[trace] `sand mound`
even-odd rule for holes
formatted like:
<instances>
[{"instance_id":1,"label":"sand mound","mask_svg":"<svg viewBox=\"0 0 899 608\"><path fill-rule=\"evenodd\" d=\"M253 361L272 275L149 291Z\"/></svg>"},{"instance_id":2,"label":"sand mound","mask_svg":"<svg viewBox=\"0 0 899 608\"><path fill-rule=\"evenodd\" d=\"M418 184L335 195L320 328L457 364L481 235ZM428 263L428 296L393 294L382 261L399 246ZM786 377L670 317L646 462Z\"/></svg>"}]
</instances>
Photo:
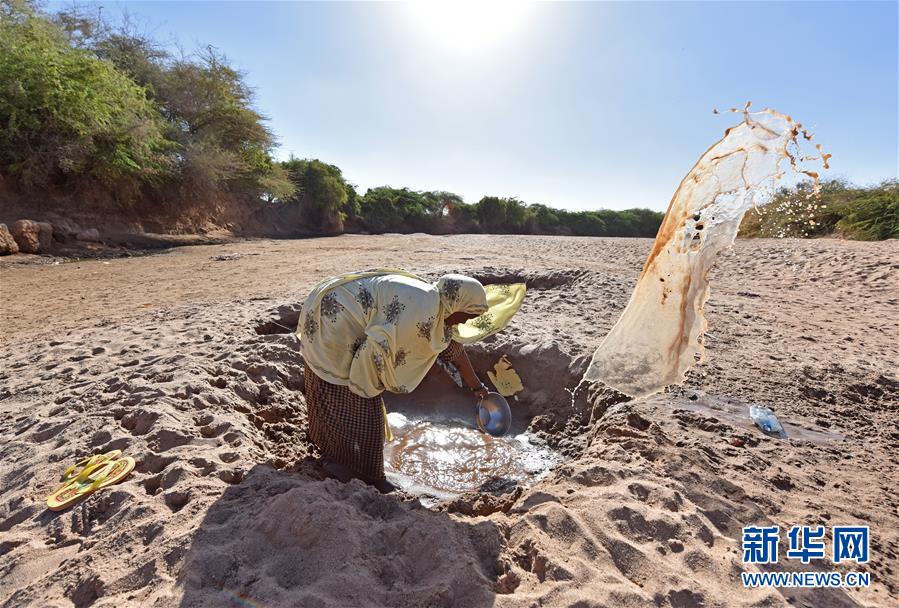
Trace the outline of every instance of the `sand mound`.
<instances>
[{"instance_id":1,"label":"sand mound","mask_svg":"<svg viewBox=\"0 0 899 608\"><path fill-rule=\"evenodd\" d=\"M344 485L334 480L314 481L261 466L254 468L243 484L228 489L210 509L193 543L187 563L183 606L220 605L237 594L268 605L332 606L336 605L427 606L483 605L489 603L488 583L496 577L497 553L502 534L492 522L460 522L408 502L400 502L356 481ZM363 602L359 590L366 589Z\"/></svg>"}]
</instances>

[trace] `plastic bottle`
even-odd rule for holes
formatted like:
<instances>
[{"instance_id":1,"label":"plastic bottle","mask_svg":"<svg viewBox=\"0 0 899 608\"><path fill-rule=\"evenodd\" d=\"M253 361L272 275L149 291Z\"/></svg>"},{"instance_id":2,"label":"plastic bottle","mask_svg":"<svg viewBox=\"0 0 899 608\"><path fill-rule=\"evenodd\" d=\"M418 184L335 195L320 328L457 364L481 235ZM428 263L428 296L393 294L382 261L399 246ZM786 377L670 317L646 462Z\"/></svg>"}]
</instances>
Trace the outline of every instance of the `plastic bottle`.
<instances>
[{"instance_id":1,"label":"plastic bottle","mask_svg":"<svg viewBox=\"0 0 899 608\"><path fill-rule=\"evenodd\" d=\"M753 422L763 431L767 434L782 438L786 438L785 430L774 413L771 409L760 405L752 404L749 409L749 415Z\"/></svg>"}]
</instances>

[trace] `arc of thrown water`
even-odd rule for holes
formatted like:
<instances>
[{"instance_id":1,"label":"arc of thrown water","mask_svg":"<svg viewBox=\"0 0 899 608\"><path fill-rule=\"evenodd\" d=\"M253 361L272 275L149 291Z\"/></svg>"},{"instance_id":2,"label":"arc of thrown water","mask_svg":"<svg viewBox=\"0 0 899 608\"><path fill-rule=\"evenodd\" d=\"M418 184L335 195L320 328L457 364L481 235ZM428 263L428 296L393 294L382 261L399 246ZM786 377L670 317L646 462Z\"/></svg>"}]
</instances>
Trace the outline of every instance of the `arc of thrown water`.
<instances>
[{"instance_id":1,"label":"arc of thrown water","mask_svg":"<svg viewBox=\"0 0 899 608\"><path fill-rule=\"evenodd\" d=\"M724 137L707 150L683 179L671 200L651 251L625 310L595 352L581 382L599 381L631 397L643 397L683 381L687 371L704 358L703 336L707 326L703 307L709 296L708 273L721 251L732 245L744 214L750 207L767 203L783 174L781 166L784 159L795 172L804 174L813 180L815 195L818 189L818 173L800 166L804 160L820 160L827 169L830 156L817 146L820 156L801 157L798 152L800 135L808 141L812 136L789 116L770 109L750 113L747 102L742 122L726 131Z\"/></svg>"}]
</instances>

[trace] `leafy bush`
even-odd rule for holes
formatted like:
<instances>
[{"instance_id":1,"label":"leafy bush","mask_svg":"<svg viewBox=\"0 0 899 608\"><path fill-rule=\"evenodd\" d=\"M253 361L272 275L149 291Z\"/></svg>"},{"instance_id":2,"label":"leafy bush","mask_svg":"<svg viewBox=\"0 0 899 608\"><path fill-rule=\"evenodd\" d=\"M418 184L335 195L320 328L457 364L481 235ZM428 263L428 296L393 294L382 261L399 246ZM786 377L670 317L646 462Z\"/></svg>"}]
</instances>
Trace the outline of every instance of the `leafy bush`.
<instances>
[{"instance_id":1,"label":"leafy bush","mask_svg":"<svg viewBox=\"0 0 899 608\"><path fill-rule=\"evenodd\" d=\"M865 190L850 202L845 203L842 209L842 217L837 221L836 231L849 238L864 240L882 240L894 238L899 238L899 182L895 181L883 183L878 187Z\"/></svg>"},{"instance_id":2,"label":"leafy bush","mask_svg":"<svg viewBox=\"0 0 899 608\"><path fill-rule=\"evenodd\" d=\"M286 171L294 187L293 195L283 200L286 204L299 206L308 225L314 230L330 233L341 232L349 210L355 214L355 190L346 183L339 168L314 159L300 159L292 158L288 161L281 163L281 167Z\"/></svg>"},{"instance_id":3,"label":"leafy bush","mask_svg":"<svg viewBox=\"0 0 899 608\"><path fill-rule=\"evenodd\" d=\"M562 228L568 233L577 236L607 236L609 232L607 229L606 223L599 212L588 211L584 212L571 212L563 211L559 214ZM613 236L621 236L614 233Z\"/></svg>"},{"instance_id":4,"label":"leafy bush","mask_svg":"<svg viewBox=\"0 0 899 608\"><path fill-rule=\"evenodd\" d=\"M405 188L399 189L383 186L368 190L360 200L360 216L367 229L374 232L398 232L431 231L442 219L442 210L437 197Z\"/></svg>"},{"instance_id":5,"label":"leafy bush","mask_svg":"<svg viewBox=\"0 0 899 608\"><path fill-rule=\"evenodd\" d=\"M492 196L484 196L476 205L477 213L480 224L485 231L499 233L529 233L534 232L535 212L524 203L515 198L503 198Z\"/></svg>"},{"instance_id":6,"label":"leafy bush","mask_svg":"<svg viewBox=\"0 0 899 608\"><path fill-rule=\"evenodd\" d=\"M532 204L531 208L533 215L534 224L540 232L553 233L559 228L561 221L559 212L543 204Z\"/></svg>"},{"instance_id":7,"label":"leafy bush","mask_svg":"<svg viewBox=\"0 0 899 608\"><path fill-rule=\"evenodd\" d=\"M159 178L169 166L168 152L173 147L164 135L164 123L144 88L116 69L113 64L85 50L71 47L58 27L20 2L2 2L0 10L0 126L0 171L26 187L68 186L79 180L93 180L108 186L132 185Z\"/></svg>"},{"instance_id":8,"label":"leafy bush","mask_svg":"<svg viewBox=\"0 0 899 608\"><path fill-rule=\"evenodd\" d=\"M287 175L271 157L274 137L264 123L265 118L253 108L253 93L244 81L243 74L233 68L221 53L210 46L193 56L176 59L151 40L128 29L112 30L102 24L64 13L57 17L73 39L107 60L146 88L165 120L167 137L178 144L177 153L172 156L173 178L169 183L170 197L203 201L213 199L227 191L253 199L278 200L289 197L294 190Z\"/></svg>"},{"instance_id":9,"label":"leafy bush","mask_svg":"<svg viewBox=\"0 0 899 608\"><path fill-rule=\"evenodd\" d=\"M248 200L280 200L293 195L293 186L285 171L271 158L274 138L253 106L253 96L241 73L231 67L221 54L210 48L192 56L176 59L151 40L132 32L127 26L115 30L97 19L82 17L77 11L59 13L51 20L35 12L31 3L18 0L0 0L0 126L0 173L19 189L51 195L70 192L75 187L106 190L107 197L121 200L123 191L140 197L145 210L161 211L154 203L169 203L170 210L184 211L187 206L215 208L222 196Z\"/></svg>"},{"instance_id":10,"label":"leafy bush","mask_svg":"<svg viewBox=\"0 0 899 608\"><path fill-rule=\"evenodd\" d=\"M820 193L815 197L810 183L804 182L791 189L781 189L767 206L751 210L746 214L740 228L740 235L748 237L815 237L835 234L849 238L863 240L879 240L899 237L899 184L894 180L869 188L854 187L841 180L831 180L821 184Z\"/></svg>"}]
</instances>

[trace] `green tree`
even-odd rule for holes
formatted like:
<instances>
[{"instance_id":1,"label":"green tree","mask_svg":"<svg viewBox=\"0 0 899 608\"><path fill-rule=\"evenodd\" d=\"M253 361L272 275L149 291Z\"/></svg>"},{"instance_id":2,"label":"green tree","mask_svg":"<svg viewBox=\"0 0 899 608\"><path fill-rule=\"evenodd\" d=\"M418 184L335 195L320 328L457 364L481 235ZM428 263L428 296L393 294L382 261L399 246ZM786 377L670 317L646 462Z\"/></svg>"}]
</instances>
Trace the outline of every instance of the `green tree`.
<instances>
[{"instance_id":1,"label":"green tree","mask_svg":"<svg viewBox=\"0 0 899 608\"><path fill-rule=\"evenodd\" d=\"M493 196L485 196L476 203L477 214L480 225L488 232L497 232L502 231L506 224L507 216L507 199Z\"/></svg>"},{"instance_id":2,"label":"green tree","mask_svg":"<svg viewBox=\"0 0 899 608\"><path fill-rule=\"evenodd\" d=\"M454 195L455 201L449 202L445 207L444 219L442 227L444 232L453 233L482 233L483 229L479 223L477 205L464 203L461 197Z\"/></svg>"},{"instance_id":3,"label":"green tree","mask_svg":"<svg viewBox=\"0 0 899 608\"><path fill-rule=\"evenodd\" d=\"M24 187L72 186L92 182L121 191L136 191L140 184L161 177L169 167L171 144L165 137L162 118L144 89L108 61L100 59L88 51L71 47L62 31L47 19L37 14L25 3L4 1L0 7L0 108L0 170Z\"/></svg>"},{"instance_id":4,"label":"green tree","mask_svg":"<svg viewBox=\"0 0 899 608\"><path fill-rule=\"evenodd\" d=\"M182 181L182 191L209 196L223 190L238 191L254 197L260 195L263 189L271 191L273 181L282 180L278 187L282 192L289 191L289 186L283 182L283 174L275 171L271 153L275 140L264 123L264 117L252 108L253 96L241 73L231 67L223 56L211 46L194 59L178 60L166 68L164 75L156 85L156 98L169 122L171 137L182 146L177 159Z\"/></svg>"},{"instance_id":5,"label":"green tree","mask_svg":"<svg viewBox=\"0 0 899 608\"><path fill-rule=\"evenodd\" d=\"M285 199L285 203L300 206L305 220L312 229L329 233L341 232L347 215L347 206L351 201L355 205L355 189L346 183L339 168L322 162L316 159L300 159L292 158L280 165L286 170L295 189L294 196Z\"/></svg>"},{"instance_id":6,"label":"green tree","mask_svg":"<svg viewBox=\"0 0 899 608\"><path fill-rule=\"evenodd\" d=\"M867 189L855 196L852 201L845 205L842 211L843 216L836 224L836 230L852 238L863 240L882 240L894 238L899 238L899 182L892 180L873 188Z\"/></svg>"},{"instance_id":7,"label":"green tree","mask_svg":"<svg viewBox=\"0 0 899 608\"><path fill-rule=\"evenodd\" d=\"M434 207L434 201L426 199L421 193L406 188L398 189L385 186L369 189L360 201L360 213L366 227L373 232L408 232L420 230L428 230L428 219L432 216L430 212Z\"/></svg>"},{"instance_id":8,"label":"green tree","mask_svg":"<svg viewBox=\"0 0 899 608\"><path fill-rule=\"evenodd\" d=\"M129 23L113 28L76 10L56 14L55 19L74 46L85 49L110 62L144 88L166 121L166 137L178 145L171 155L172 175L165 185L165 196L180 201L194 201L202 204L228 194L250 199L281 200L292 195L293 186L286 173L271 157L275 139L265 124L265 117L253 108L254 97L241 72L232 67L222 53L210 46L198 53L175 58L155 41L142 34Z\"/></svg>"},{"instance_id":9,"label":"green tree","mask_svg":"<svg viewBox=\"0 0 899 608\"><path fill-rule=\"evenodd\" d=\"M541 204L532 204L531 208L533 212L535 225L534 232L538 233L555 234L560 226L560 218L558 213L548 206Z\"/></svg>"},{"instance_id":10,"label":"green tree","mask_svg":"<svg viewBox=\"0 0 899 608\"><path fill-rule=\"evenodd\" d=\"M617 216L614 211L610 213L603 211L585 211L581 212L573 213L566 218L566 223L574 235L581 236L605 236L610 235L621 236L609 231L606 222L604 218L615 220Z\"/></svg>"},{"instance_id":11,"label":"green tree","mask_svg":"<svg viewBox=\"0 0 899 608\"><path fill-rule=\"evenodd\" d=\"M506 199L506 223L505 228L507 232L518 234L529 233L533 227L533 223L535 214L527 205L515 198Z\"/></svg>"},{"instance_id":12,"label":"green tree","mask_svg":"<svg viewBox=\"0 0 899 608\"><path fill-rule=\"evenodd\" d=\"M892 180L870 187L856 187L842 180L829 180L821 183L817 194L810 182L802 182L791 188L781 188L768 205L748 211L740 227L739 235L751 237L815 237L836 234L849 238L864 240L879 240L899 237L899 182Z\"/></svg>"}]
</instances>

